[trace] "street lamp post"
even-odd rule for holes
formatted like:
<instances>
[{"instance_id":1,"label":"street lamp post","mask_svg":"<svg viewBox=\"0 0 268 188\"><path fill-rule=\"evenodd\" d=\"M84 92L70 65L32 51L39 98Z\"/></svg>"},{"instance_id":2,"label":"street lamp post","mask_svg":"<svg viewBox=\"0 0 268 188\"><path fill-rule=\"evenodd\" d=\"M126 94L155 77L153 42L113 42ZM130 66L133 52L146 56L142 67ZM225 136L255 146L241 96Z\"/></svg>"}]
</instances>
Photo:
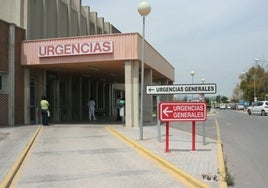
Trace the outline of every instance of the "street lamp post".
<instances>
[{"instance_id":1,"label":"street lamp post","mask_svg":"<svg viewBox=\"0 0 268 188\"><path fill-rule=\"evenodd\" d=\"M256 103L257 102L256 91L256 87L255 76L256 78L255 71L253 75L254 89L254 102Z\"/></svg>"},{"instance_id":2,"label":"street lamp post","mask_svg":"<svg viewBox=\"0 0 268 188\"><path fill-rule=\"evenodd\" d=\"M192 77L192 85L194 81L194 79L195 72L194 71L190 71L192 72L190 73ZM192 95L192 102L193 100L193 93Z\"/></svg>"},{"instance_id":3,"label":"street lamp post","mask_svg":"<svg viewBox=\"0 0 268 188\"><path fill-rule=\"evenodd\" d=\"M141 16L142 16L143 20L143 24L142 41L142 54L141 71L141 84L140 91L141 95L140 104L140 122L139 126L140 130L140 139L143 140L143 107L144 89L144 57L145 35L145 17L150 13L151 9L151 7L149 3L144 1L144 2L139 3L138 7L138 11Z\"/></svg>"},{"instance_id":4,"label":"street lamp post","mask_svg":"<svg viewBox=\"0 0 268 188\"><path fill-rule=\"evenodd\" d=\"M254 82L254 102L256 103L257 102L256 91L256 85L255 81L256 77L256 69L254 72L254 76L253 74L254 78L253 76ZM256 58L255 60L256 64L259 64L257 63L261 61L261 60Z\"/></svg>"},{"instance_id":5,"label":"street lamp post","mask_svg":"<svg viewBox=\"0 0 268 188\"><path fill-rule=\"evenodd\" d=\"M203 141L203 145L206 145L206 122L205 120L202 124L202 129ZM201 94L202 96L202 100L204 103L205 99L205 94ZM205 78L202 78L201 80L202 84L205 84Z\"/></svg>"}]
</instances>

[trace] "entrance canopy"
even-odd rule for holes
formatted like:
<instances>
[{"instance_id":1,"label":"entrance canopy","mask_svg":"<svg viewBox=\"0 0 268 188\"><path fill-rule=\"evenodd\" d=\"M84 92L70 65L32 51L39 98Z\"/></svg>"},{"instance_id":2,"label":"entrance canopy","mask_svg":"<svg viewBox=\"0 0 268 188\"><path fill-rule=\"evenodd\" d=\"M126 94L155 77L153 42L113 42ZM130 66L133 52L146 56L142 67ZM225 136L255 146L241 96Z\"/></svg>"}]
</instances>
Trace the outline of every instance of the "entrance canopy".
<instances>
[{"instance_id":1,"label":"entrance canopy","mask_svg":"<svg viewBox=\"0 0 268 188\"><path fill-rule=\"evenodd\" d=\"M21 62L23 66L34 68L43 69L70 74L77 74L95 79L99 79L105 82L114 83L124 83L124 73L125 75L124 66L126 61L136 61L141 62L141 50L142 37L137 33L128 33L126 34L117 34L97 35L93 35L78 37L58 38L27 41L22 42L22 47ZM163 58L147 41L145 44L145 69L152 68L152 81L156 82L164 79L170 82L174 82L174 67Z\"/></svg>"}]
</instances>

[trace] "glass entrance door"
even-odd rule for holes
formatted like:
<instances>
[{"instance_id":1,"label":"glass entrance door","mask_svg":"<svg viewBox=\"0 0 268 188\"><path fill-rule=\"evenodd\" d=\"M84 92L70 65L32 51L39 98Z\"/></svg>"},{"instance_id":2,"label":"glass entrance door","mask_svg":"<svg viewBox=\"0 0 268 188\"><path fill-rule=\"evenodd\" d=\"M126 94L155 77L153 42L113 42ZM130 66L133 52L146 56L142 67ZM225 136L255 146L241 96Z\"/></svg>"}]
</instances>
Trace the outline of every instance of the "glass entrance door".
<instances>
[{"instance_id":1,"label":"glass entrance door","mask_svg":"<svg viewBox=\"0 0 268 188\"><path fill-rule=\"evenodd\" d=\"M47 99L49 103L50 118L50 121L59 121L59 110L60 112L59 105L59 81L58 74L53 72L48 72L47 75Z\"/></svg>"},{"instance_id":2,"label":"glass entrance door","mask_svg":"<svg viewBox=\"0 0 268 188\"><path fill-rule=\"evenodd\" d=\"M30 123L39 123L38 116L38 104L36 104L36 93L35 88L36 82L35 78L31 77L30 80Z\"/></svg>"}]
</instances>

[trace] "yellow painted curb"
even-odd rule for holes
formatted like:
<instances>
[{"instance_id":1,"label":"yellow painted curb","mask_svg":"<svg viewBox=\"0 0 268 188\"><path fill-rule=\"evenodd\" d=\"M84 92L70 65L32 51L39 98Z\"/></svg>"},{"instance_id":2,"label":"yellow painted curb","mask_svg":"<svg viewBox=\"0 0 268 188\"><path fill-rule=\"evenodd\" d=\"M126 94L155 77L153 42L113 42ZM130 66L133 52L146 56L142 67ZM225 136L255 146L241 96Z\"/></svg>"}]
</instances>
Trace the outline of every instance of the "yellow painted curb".
<instances>
[{"instance_id":1,"label":"yellow painted curb","mask_svg":"<svg viewBox=\"0 0 268 188\"><path fill-rule=\"evenodd\" d=\"M173 165L164 159L159 157L142 146L129 138L128 138L114 129L110 126L105 128L112 133L137 149L148 156L153 159L160 164L171 171L172 172L179 176L181 180L186 181L181 183L186 183L192 187L199 188L208 188L208 185L204 184L203 182L199 180L187 173L183 171L177 167Z\"/></svg>"},{"instance_id":2,"label":"yellow painted curb","mask_svg":"<svg viewBox=\"0 0 268 188\"><path fill-rule=\"evenodd\" d=\"M227 184L225 180L226 172L225 173L224 157L223 153L222 144L220 133L219 124L216 118L215 119L216 126L217 132L217 148L218 160L219 174L220 188L227 188Z\"/></svg>"},{"instance_id":3,"label":"yellow painted curb","mask_svg":"<svg viewBox=\"0 0 268 188\"><path fill-rule=\"evenodd\" d=\"M42 127L43 126L39 126L35 132L32 136L28 143L26 145L24 149L19 156L12 166L7 174L4 178L0 185L0 188L5 188L9 187L9 186L20 167L23 161L32 145L35 139L39 133Z\"/></svg>"}]
</instances>

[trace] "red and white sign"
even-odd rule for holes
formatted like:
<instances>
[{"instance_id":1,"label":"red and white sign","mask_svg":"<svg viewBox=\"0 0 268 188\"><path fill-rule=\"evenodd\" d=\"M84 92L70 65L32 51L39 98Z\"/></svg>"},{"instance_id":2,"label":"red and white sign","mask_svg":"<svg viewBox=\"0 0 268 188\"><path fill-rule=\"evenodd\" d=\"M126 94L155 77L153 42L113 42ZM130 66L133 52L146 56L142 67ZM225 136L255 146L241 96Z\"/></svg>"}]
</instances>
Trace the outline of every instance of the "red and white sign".
<instances>
[{"instance_id":1,"label":"red and white sign","mask_svg":"<svg viewBox=\"0 0 268 188\"><path fill-rule=\"evenodd\" d=\"M207 119L206 104L205 102L168 102L166 103L164 102L159 104L159 117L160 121L204 121Z\"/></svg>"},{"instance_id":2,"label":"red and white sign","mask_svg":"<svg viewBox=\"0 0 268 188\"><path fill-rule=\"evenodd\" d=\"M99 41L97 42L86 42L82 43L66 44L58 44L46 45L42 45L38 47L38 57L50 57L61 56L80 55L99 54L112 53L113 51L113 42L111 41Z\"/></svg>"}]
</instances>

